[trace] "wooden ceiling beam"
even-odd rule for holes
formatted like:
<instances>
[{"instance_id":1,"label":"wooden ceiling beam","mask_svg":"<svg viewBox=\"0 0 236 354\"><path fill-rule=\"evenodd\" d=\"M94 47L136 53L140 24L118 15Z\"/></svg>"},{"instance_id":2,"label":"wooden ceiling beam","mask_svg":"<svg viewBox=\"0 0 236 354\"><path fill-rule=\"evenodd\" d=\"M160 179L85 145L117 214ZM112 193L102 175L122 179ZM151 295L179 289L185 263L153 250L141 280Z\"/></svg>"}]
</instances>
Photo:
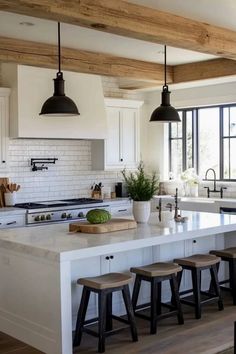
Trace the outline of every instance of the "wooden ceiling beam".
<instances>
[{"instance_id":1,"label":"wooden ceiling beam","mask_svg":"<svg viewBox=\"0 0 236 354\"><path fill-rule=\"evenodd\" d=\"M219 27L183 17L120 0L57 0L53 1L49 0L0 0L0 10L46 19L63 22L75 25L87 27L115 34L156 43L164 44L172 46L214 55L234 59L236 59L236 32L231 30Z\"/></svg>"},{"instance_id":2,"label":"wooden ceiling beam","mask_svg":"<svg viewBox=\"0 0 236 354\"><path fill-rule=\"evenodd\" d=\"M62 70L66 70L71 71L109 76L118 77L130 78L139 80L162 81L164 69L162 64L147 62L110 55L106 54L68 48L62 48ZM10 38L0 37L0 61L5 62L9 62L40 67L51 68L57 68L58 66L57 46ZM172 82L172 76L173 72L172 67L167 67L167 78L168 82Z\"/></svg>"},{"instance_id":3,"label":"wooden ceiling beam","mask_svg":"<svg viewBox=\"0 0 236 354\"><path fill-rule=\"evenodd\" d=\"M173 66L173 82L178 83L189 82L202 80L213 79L230 76L236 76L236 61L228 59L221 58L219 59L215 59L206 61L184 64Z\"/></svg>"},{"instance_id":4,"label":"wooden ceiling beam","mask_svg":"<svg viewBox=\"0 0 236 354\"><path fill-rule=\"evenodd\" d=\"M123 89L128 89L132 90L157 86L163 83L163 65L154 63L125 58L106 54L68 48L62 48L62 69L65 70L93 74L136 80L138 81L128 82L121 81L120 86ZM10 38L0 37L0 61L49 68L57 69L58 65L57 46L47 44L21 40ZM168 84L203 80L231 76L236 76L236 61L222 58L200 62L185 64L174 66L167 66L167 80Z\"/></svg>"}]
</instances>

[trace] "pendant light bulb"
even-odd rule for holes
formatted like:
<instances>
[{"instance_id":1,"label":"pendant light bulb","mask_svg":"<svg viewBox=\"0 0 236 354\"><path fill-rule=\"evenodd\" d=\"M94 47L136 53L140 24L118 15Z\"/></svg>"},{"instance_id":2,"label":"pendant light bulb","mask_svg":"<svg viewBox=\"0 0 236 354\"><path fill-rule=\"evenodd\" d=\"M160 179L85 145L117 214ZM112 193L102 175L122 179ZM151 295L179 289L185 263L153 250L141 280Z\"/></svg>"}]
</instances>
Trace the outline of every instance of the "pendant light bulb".
<instances>
[{"instance_id":1,"label":"pendant light bulb","mask_svg":"<svg viewBox=\"0 0 236 354\"><path fill-rule=\"evenodd\" d=\"M165 82L162 91L161 101L161 105L154 110L151 116L150 121L151 122L155 121L156 122L165 122L169 123L174 122L179 122L181 121L179 115L177 111L170 103L170 92L166 80L167 75L166 54L166 46L164 46L164 60L165 58L164 67L164 80Z\"/></svg>"},{"instance_id":2,"label":"pendant light bulb","mask_svg":"<svg viewBox=\"0 0 236 354\"><path fill-rule=\"evenodd\" d=\"M64 83L63 74L61 71L61 56L60 33L60 22L58 22L58 71L55 79L54 80L54 94L44 102L41 110L40 115L55 116L59 117L60 116L75 116L80 114L76 105L73 100L66 96L64 90Z\"/></svg>"}]
</instances>

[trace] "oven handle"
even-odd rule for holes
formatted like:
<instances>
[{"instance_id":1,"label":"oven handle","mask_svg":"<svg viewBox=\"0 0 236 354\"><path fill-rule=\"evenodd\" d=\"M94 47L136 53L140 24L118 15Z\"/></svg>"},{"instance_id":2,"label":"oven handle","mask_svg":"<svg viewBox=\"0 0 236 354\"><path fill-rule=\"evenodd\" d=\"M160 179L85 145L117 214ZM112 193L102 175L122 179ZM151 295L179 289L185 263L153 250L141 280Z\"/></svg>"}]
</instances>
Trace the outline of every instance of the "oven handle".
<instances>
[{"instance_id":1,"label":"oven handle","mask_svg":"<svg viewBox=\"0 0 236 354\"><path fill-rule=\"evenodd\" d=\"M222 207L220 209L220 213L223 214L236 214L236 208Z\"/></svg>"}]
</instances>

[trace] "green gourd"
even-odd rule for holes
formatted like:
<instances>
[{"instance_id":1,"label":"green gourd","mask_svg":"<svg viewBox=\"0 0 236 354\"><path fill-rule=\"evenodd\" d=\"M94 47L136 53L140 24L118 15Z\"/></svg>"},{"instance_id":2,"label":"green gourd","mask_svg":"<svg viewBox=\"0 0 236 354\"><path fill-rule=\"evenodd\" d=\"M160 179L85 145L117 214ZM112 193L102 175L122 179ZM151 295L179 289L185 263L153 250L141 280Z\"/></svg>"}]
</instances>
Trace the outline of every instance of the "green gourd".
<instances>
[{"instance_id":1,"label":"green gourd","mask_svg":"<svg viewBox=\"0 0 236 354\"><path fill-rule=\"evenodd\" d=\"M86 215L86 217L88 222L94 224L100 224L108 222L111 218L111 215L107 210L103 209L91 209Z\"/></svg>"}]
</instances>

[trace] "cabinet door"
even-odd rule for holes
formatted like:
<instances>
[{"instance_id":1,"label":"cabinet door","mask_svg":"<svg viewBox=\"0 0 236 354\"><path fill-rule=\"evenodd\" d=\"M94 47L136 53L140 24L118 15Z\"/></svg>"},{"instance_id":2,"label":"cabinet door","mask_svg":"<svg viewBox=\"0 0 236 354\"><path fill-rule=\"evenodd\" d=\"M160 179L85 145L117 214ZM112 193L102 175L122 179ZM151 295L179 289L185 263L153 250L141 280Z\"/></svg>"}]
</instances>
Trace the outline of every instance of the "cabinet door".
<instances>
[{"instance_id":1,"label":"cabinet door","mask_svg":"<svg viewBox=\"0 0 236 354\"><path fill-rule=\"evenodd\" d=\"M185 241L185 256L188 256L196 254L208 254L210 250L212 250L216 249L216 236L212 235L212 236L203 237ZM210 279L210 272L208 269L202 271L201 283L201 287L203 291L209 289ZM186 283L189 284L189 288L191 288L192 281L190 271L186 271Z\"/></svg>"},{"instance_id":2,"label":"cabinet door","mask_svg":"<svg viewBox=\"0 0 236 354\"><path fill-rule=\"evenodd\" d=\"M129 167L136 167L136 165L138 160L137 153L138 155L137 147L138 135L137 137L138 129L138 113L137 109L128 108L124 108L121 112L122 118L122 123L120 135L121 137L121 157L123 161L124 166Z\"/></svg>"},{"instance_id":3,"label":"cabinet door","mask_svg":"<svg viewBox=\"0 0 236 354\"><path fill-rule=\"evenodd\" d=\"M0 88L0 167L1 169L6 167L7 155L8 132L9 111L9 93L8 89L5 93L5 88L3 93Z\"/></svg>"},{"instance_id":4,"label":"cabinet door","mask_svg":"<svg viewBox=\"0 0 236 354\"><path fill-rule=\"evenodd\" d=\"M105 161L106 168L117 168L121 169L125 167L129 168L133 168L137 167L138 162L139 148L139 133L138 114L139 110L137 108L115 107L107 107L108 137L105 142Z\"/></svg>"},{"instance_id":5,"label":"cabinet door","mask_svg":"<svg viewBox=\"0 0 236 354\"><path fill-rule=\"evenodd\" d=\"M119 108L114 107L108 107L107 109L108 121L108 138L106 141L105 147L106 153L106 165L113 166L119 166L122 164L121 157L121 139L120 135L121 125L121 113Z\"/></svg>"},{"instance_id":6,"label":"cabinet door","mask_svg":"<svg viewBox=\"0 0 236 354\"><path fill-rule=\"evenodd\" d=\"M101 257L101 273L120 272L129 273L131 267L136 267L152 263L152 247L148 247L140 249L121 252L108 254ZM116 292L113 296L113 310L117 313L124 314L125 310L122 298L121 292ZM143 282L140 293L139 298L139 303L144 303L150 301L150 292L149 283ZM133 273L133 281L130 285L130 290L132 294L133 289L133 285L135 277Z\"/></svg>"},{"instance_id":7,"label":"cabinet door","mask_svg":"<svg viewBox=\"0 0 236 354\"><path fill-rule=\"evenodd\" d=\"M71 269L72 303L72 310L73 328L75 328L76 319L77 317L77 313L79 306L81 298L83 286L77 284L77 278L97 276L100 275L100 257L99 256L86 259L76 260L71 262ZM86 317L87 319L92 318L97 316L97 298L96 294L92 292L90 298L87 312Z\"/></svg>"}]
</instances>

